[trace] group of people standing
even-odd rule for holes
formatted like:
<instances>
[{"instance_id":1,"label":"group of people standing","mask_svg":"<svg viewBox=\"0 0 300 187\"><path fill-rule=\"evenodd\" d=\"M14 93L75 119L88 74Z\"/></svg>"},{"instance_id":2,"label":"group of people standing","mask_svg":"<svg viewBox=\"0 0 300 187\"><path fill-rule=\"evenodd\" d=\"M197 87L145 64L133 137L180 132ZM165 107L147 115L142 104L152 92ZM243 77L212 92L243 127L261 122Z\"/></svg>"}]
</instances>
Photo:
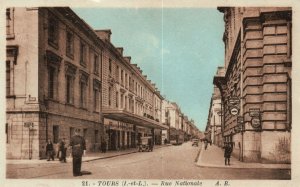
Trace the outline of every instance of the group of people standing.
<instances>
[{"instance_id":1,"label":"group of people standing","mask_svg":"<svg viewBox=\"0 0 300 187\"><path fill-rule=\"evenodd\" d=\"M69 146L71 147L72 157L73 157L72 161L73 165L73 176L81 176L82 174L81 170L82 156L84 156L85 155L86 147L85 139L81 136L80 135L80 129L77 129L73 132L76 134L72 137L71 137ZM66 163L66 154L67 148L66 144L65 139L63 139L59 141L58 147L58 151L56 155L59 159L61 162ZM50 161L50 159L54 160L55 153L54 150L53 144L51 140L48 140L46 147L46 153L48 160L46 161Z\"/></svg>"},{"instance_id":2,"label":"group of people standing","mask_svg":"<svg viewBox=\"0 0 300 187\"><path fill-rule=\"evenodd\" d=\"M59 141L58 146L58 150L56 156L59 160L60 161L66 163L66 155L67 147L65 145L65 138L63 138L63 139ZM46 154L48 159L46 160L49 161L50 161L51 158L54 162L55 151L54 150L53 144L51 140L48 140L46 147Z\"/></svg>"}]
</instances>

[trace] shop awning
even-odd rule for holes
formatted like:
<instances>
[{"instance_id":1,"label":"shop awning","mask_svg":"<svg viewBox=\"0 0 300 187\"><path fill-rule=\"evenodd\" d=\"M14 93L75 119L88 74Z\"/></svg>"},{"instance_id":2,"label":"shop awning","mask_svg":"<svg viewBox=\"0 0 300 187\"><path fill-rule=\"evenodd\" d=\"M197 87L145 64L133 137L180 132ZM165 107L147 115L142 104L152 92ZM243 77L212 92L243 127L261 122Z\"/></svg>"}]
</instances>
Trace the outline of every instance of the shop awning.
<instances>
[{"instance_id":1,"label":"shop awning","mask_svg":"<svg viewBox=\"0 0 300 187\"><path fill-rule=\"evenodd\" d=\"M169 127L161 123L151 119L141 116L140 116L124 110L116 109L105 108L102 110L103 116L103 117L115 120L121 121L126 123L130 123L132 124L141 126L149 128L162 129L168 129Z\"/></svg>"}]
</instances>

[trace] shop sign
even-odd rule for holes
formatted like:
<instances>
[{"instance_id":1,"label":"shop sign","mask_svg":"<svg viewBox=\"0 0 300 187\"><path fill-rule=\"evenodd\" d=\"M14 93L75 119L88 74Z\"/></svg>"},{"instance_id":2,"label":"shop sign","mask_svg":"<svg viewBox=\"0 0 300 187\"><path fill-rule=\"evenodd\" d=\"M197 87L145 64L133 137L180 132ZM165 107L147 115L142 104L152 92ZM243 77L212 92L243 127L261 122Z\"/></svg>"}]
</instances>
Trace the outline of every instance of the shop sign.
<instances>
[{"instance_id":1,"label":"shop sign","mask_svg":"<svg viewBox=\"0 0 300 187\"><path fill-rule=\"evenodd\" d=\"M237 115L239 111L237 107L233 107L230 109L230 113L235 116L236 115Z\"/></svg>"},{"instance_id":2,"label":"shop sign","mask_svg":"<svg viewBox=\"0 0 300 187\"><path fill-rule=\"evenodd\" d=\"M259 117L260 115L260 109L258 108L251 108L250 107L249 112L250 117Z\"/></svg>"},{"instance_id":3,"label":"shop sign","mask_svg":"<svg viewBox=\"0 0 300 187\"><path fill-rule=\"evenodd\" d=\"M261 124L260 119L259 117L253 117L251 121L251 124L253 128L259 128Z\"/></svg>"},{"instance_id":4,"label":"shop sign","mask_svg":"<svg viewBox=\"0 0 300 187\"><path fill-rule=\"evenodd\" d=\"M104 124L108 124L110 129L116 130L129 131L133 131L133 125L131 124L126 123L113 120L111 120L105 119L104 122Z\"/></svg>"},{"instance_id":5,"label":"shop sign","mask_svg":"<svg viewBox=\"0 0 300 187\"><path fill-rule=\"evenodd\" d=\"M237 123L240 124L244 123L244 119L243 116L238 116L237 119Z\"/></svg>"},{"instance_id":6,"label":"shop sign","mask_svg":"<svg viewBox=\"0 0 300 187\"><path fill-rule=\"evenodd\" d=\"M234 105L235 105L239 104L240 100L240 98L238 97L232 97L230 98L229 99L229 104Z\"/></svg>"}]
</instances>

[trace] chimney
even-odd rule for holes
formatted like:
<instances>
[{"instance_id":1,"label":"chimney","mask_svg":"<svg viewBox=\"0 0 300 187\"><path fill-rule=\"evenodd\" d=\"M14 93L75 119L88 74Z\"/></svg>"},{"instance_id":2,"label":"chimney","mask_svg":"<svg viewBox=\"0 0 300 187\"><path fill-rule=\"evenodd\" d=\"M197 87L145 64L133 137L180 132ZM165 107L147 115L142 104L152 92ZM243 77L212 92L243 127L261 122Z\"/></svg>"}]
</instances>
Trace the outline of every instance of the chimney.
<instances>
[{"instance_id":1,"label":"chimney","mask_svg":"<svg viewBox=\"0 0 300 187\"><path fill-rule=\"evenodd\" d=\"M123 56L123 48L121 47L117 47L119 48L116 48L119 53Z\"/></svg>"},{"instance_id":2,"label":"chimney","mask_svg":"<svg viewBox=\"0 0 300 187\"><path fill-rule=\"evenodd\" d=\"M99 38L104 41L109 41L110 43L110 37L112 33L110 29L106 30L95 30L96 33Z\"/></svg>"},{"instance_id":3,"label":"chimney","mask_svg":"<svg viewBox=\"0 0 300 187\"><path fill-rule=\"evenodd\" d=\"M124 56L126 63L127 61L130 65L131 57L129 56L125 57Z\"/></svg>"}]
</instances>

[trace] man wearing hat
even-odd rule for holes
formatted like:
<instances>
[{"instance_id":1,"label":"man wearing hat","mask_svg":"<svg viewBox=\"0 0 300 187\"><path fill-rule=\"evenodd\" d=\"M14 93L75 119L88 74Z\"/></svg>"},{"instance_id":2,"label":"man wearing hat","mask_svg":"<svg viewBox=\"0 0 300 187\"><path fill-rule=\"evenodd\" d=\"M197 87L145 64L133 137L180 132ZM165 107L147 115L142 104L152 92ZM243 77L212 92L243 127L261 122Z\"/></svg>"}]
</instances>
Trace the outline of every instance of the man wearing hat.
<instances>
[{"instance_id":1,"label":"man wearing hat","mask_svg":"<svg viewBox=\"0 0 300 187\"><path fill-rule=\"evenodd\" d=\"M85 155L86 146L84 138L81 136L80 135L80 129L75 129L75 135L71 138L70 142L70 146L72 147L73 167L73 176L82 176L81 169L82 156Z\"/></svg>"}]
</instances>

